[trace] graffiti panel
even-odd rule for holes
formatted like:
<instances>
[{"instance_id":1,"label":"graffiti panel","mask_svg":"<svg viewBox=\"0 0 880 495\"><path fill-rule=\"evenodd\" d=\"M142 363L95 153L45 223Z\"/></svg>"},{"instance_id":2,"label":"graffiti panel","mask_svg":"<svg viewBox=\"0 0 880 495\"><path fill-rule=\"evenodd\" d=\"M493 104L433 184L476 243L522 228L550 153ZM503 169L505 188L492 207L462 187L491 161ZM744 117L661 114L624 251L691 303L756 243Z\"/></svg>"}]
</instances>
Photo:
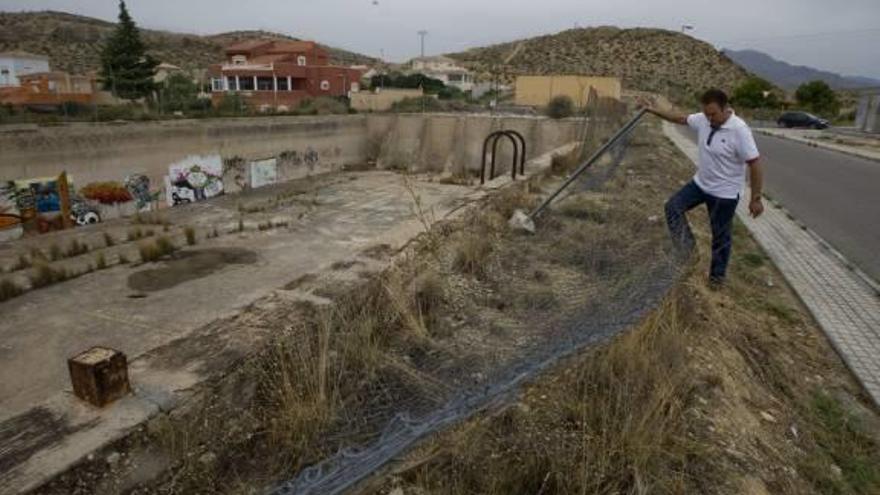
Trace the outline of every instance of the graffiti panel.
<instances>
[{"instance_id":1,"label":"graffiti panel","mask_svg":"<svg viewBox=\"0 0 880 495\"><path fill-rule=\"evenodd\" d=\"M224 193L223 180L223 164L220 155L205 155L203 156L192 156L173 164L169 166L169 175L165 177L166 187L166 198L169 206L194 202L204 200Z\"/></svg>"},{"instance_id":2,"label":"graffiti panel","mask_svg":"<svg viewBox=\"0 0 880 495\"><path fill-rule=\"evenodd\" d=\"M250 164L250 184L252 188L257 188L277 183L278 182L277 159L273 158L265 160L255 161Z\"/></svg>"}]
</instances>

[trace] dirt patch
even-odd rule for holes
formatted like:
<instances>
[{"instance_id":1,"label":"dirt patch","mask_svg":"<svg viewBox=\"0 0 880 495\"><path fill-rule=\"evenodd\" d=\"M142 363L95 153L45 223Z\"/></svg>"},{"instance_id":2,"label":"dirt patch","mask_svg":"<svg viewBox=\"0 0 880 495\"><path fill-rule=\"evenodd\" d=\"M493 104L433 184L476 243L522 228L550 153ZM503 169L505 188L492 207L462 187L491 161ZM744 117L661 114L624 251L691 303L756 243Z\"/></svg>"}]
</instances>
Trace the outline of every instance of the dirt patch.
<instances>
[{"instance_id":1,"label":"dirt patch","mask_svg":"<svg viewBox=\"0 0 880 495\"><path fill-rule=\"evenodd\" d=\"M255 252L239 248L214 248L208 249L181 251L176 253L167 261L162 262L162 267L144 270L134 273L128 277L128 285L131 289L142 292L153 292L167 289L186 282L206 277L230 265L246 265L256 263L258 258Z\"/></svg>"}]
</instances>

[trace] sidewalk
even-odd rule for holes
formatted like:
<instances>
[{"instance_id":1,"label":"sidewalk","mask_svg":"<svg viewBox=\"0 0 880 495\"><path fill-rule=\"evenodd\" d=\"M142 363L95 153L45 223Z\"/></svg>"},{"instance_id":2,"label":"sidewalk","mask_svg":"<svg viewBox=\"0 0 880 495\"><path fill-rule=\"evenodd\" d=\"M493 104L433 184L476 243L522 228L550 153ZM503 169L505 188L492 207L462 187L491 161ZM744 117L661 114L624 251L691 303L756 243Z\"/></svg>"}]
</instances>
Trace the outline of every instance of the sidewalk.
<instances>
[{"instance_id":1,"label":"sidewalk","mask_svg":"<svg viewBox=\"0 0 880 495\"><path fill-rule=\"evenodd\" d=\"M866 159L880 161L880 135L876 138L869 136L852 136L834 132L830 130L788 129L770 128L753 128L755 132L769 136L796 141L811 146L839 152Z\"/></svg>"},{"instance_id":2,"label":"sidewalk","mask_svg":"<svg viewBox=\"0 0 880 495\"><path fill-rule=\"evenodd\" d=\"M751 219L746 202L740 201L737 214L782 273L815 318L836 350L876 404L880 405L880 297L874 284L849 267L842 257L815 234L801 227L788 217L784 211L769 203L760 219ZM696 164L698 150L695 145L671 125L664 123L664 133Z\"/></svg>"}]
</instances>

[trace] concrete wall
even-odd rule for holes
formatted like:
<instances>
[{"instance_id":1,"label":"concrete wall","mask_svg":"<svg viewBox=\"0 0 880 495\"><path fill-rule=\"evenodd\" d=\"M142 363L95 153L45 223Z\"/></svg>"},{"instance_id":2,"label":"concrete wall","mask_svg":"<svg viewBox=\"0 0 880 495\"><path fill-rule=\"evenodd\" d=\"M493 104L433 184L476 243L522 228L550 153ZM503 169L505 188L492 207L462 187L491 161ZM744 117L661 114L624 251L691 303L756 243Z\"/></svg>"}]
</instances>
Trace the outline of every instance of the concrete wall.
<instances>
[{"instance_id":1,"label":"concrete wall","mask_svg":"<svg viewBox=\"0 0 880 495\"><path fill-rule=\"evenodd\" d=\"M62 127L33 128L22 131L0 131L0 180L56 175L66 169L77 185L108 180L122 181L128 174L143 173L149 177L153 188L159 188L171 164L193 155L219 155L224 159L239 157L245 160L258 160L285 154L299 156L318 154L317 162L309 164L312 172L333 169L348 164L362 163L364 157L365 135L365 118L361 116L340 116L336 117L295 117L168 121L156 123L132 123L121 125L103 125L79 124ZM306 169L305 160L288 160L291 165ZM298 176L297 171L290 170L283 173L285 177Z\"/></svg>"},{"instance_id":2,"label":"concrete wall","mask_svg":"<svg viewBox=\"0 0 880 495\"><path fill-rule=\"evenodd\" d=\"M420 114L387 114L368 116L367 141L373 146L379 146L377 164L384 168L408 168L415 171L427 171L456 174L467 170L479 172L484 140L492 132L503 129L511 129L520 132L527 141L527 158L531 158L575 140L583 121L576 119L553 120L541 117L501 116L466 114L430 114L426 119ZM512 145L506 140L499 142L497 162L499 170L509 171L512 155Z\"/></svg>"},{"instance_id":3,"label":"concrete wall","mask_svg":"<svg viewBox=\"0 0 880 495\"><path fill-rule=\"evenodd\" d=\"M411 170L456 173L466 170L479 171L483 142L488 133L504 128L520 131L527 140L529 158L575 140L582 121L576 119L552 120L540 117L502 116L463 114L373 114L367 115L190 120L116 125L77 124L62 127L0 128L0 181L56 175L65 169L78 187L96 181L123 181L128 174L139 173L147 175L154 190L160 189L169 166L192 156L220 156L226 168L243 167L239 175L246 176L248 163L277 157L279 180L288 180L306 175L372 161L385 168L406 168ZM499 146L499 170L509 170L512 146L504 140ZM229 193L237 189L224 171L224 186Z\"/></svg>"},{"instance_id":4,"label":"concrete wall","mask_svg":"<svg viewBox=\"0 0 880 495\"><path fill-rule=\"evenodd\" d=\"M859 102L856 119L856 127L864 132L880 133L880 94L874 93L868 93L861 96Z\"/></svg>"},{"instance_id":5,"label":"concrete wall","mask_svg":"<svg viewBox=\"0 0 880 495\"><path fill-rule=\"evenodd\" d=\"M579 108L586 104L590 88L594 88L600 97L605 97L617 99L621 99L621 84L620 79L615 77L571 76L559 75L561 76L518 76L516 80L515 101L517 105L538 106L546 106L553 97L561 95L569 96Z\"/></svg>"},{"instance_id":6,"label":"concrete wall","mask_svg":"<svg viewBox=\"0 0 880 495\"><path fill-rule=\"evenodd\" d=\"M393 104L408 98L417 98L423 95L422 91L418 89L383 89L375 93L369 92L364 92L352 93L351 98L351 107L362 112L373 112L390 110Z\"/></svg>"}]
</instances>

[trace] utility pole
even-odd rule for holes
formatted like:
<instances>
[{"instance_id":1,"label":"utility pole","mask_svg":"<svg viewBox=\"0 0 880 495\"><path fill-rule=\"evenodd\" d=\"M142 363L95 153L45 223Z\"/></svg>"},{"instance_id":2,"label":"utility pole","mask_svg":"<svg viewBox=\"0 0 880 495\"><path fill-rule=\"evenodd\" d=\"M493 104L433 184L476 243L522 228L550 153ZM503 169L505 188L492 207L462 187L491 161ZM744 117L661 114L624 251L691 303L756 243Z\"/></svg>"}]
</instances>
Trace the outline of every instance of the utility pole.
<instances>
[{"instance_id":1,"label":"utility pole","mask_svg":"<svg viewBox=\"0 0 880 495\"><path fill-rule=\"evenodd\" d=\"M425 30L421 30L417 32L420 37L420 57L424 58L425 56L425 38L429 31Z\"/></svg>"}]
</instances>

